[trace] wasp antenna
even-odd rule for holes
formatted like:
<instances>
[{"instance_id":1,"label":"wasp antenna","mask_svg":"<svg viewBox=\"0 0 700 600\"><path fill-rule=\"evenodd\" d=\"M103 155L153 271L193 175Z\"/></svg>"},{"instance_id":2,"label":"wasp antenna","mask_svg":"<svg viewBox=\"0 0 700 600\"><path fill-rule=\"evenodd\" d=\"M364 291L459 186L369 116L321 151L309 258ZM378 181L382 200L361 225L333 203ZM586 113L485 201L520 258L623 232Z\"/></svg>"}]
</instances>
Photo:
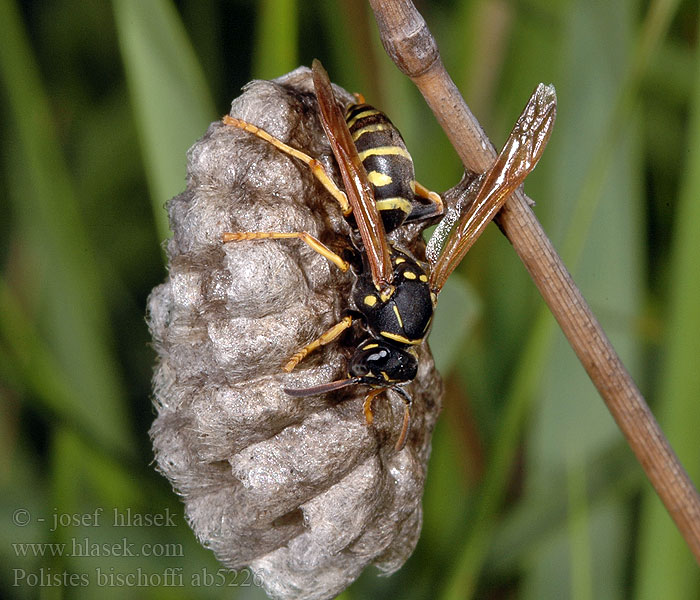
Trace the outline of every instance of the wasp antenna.
<instances>
[{"instance_id":1,"label":"wasp antenna","mask_svg":"<svg viewBox=\"0 0 700 600\"><path fill-rule=\"evenodd\" d=\"M283 391L287 394L293 397L300 398L315 396L331 392L353 385L361 383L360 378L349 378L347 379L339 380L307 388L296 389L294 388L284 388Z\"/></svg>"}]
</instances>

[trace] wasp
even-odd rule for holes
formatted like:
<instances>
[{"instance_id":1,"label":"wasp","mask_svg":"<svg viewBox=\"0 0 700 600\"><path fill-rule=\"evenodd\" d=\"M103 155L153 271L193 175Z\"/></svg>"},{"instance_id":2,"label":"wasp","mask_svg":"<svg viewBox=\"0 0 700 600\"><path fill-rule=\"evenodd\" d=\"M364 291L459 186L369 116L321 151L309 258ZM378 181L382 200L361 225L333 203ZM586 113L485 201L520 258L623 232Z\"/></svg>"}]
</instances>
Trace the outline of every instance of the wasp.
<instances>
[{"instance_id":1,"label":"wasp","mask_svg":"<svg viewBox=\"0 0 700 600\"><path fill-rule=\"evenodd\" d=\"M418 366L416 349L427 337L440 290L484 228L537 164L551 132L556 112L556 100L553 88L540 85L534 93L493 165L486 173L474 178L461 201L446 213L440 195L427 189L416 181L412 159L399 132L385 114L365 103L360 95L343 112L335 98L328 74L316 59L311 68L320 119L343 181L341 189L318 160L286 144L253 124L228 116L223 117L224 124L245 130L272 144L281 151L307 164L311 171L336 201L356 235L351 238L363 264L357 271L352 291L354 307L342 320L294 354L283 368L289 373L312 351L335 340L358 320L367 334L349 359L346 378L309 388L284 390L292 397L305 397L327 393L349 386L362 384L371 387L362 405L367 423L372 424L372 400L386 390L395 390L405 403L403 423L396 444L397 451L403 448L409 430L412 399L402 387L416 377ZM413 221L431 221L445 215L428 245L428 264L422 263L390 242L385 234ZM299 239L345 272L351 267L347 261L307 232L269 232L226 232L221 236L224 242L258 239Z\"/></svg>"}]
</instances>

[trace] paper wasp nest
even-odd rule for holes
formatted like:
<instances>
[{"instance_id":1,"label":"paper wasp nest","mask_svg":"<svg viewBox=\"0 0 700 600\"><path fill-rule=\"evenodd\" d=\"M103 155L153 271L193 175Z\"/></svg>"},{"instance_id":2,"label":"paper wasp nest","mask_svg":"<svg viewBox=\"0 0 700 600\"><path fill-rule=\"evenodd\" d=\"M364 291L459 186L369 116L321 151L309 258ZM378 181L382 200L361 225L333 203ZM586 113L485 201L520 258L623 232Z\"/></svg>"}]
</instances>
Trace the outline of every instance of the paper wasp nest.
<instances>
[{"instance_id":1,"label":"paper wasp nest","mask_svg":"<svg viewBox=\"0 0 700 600\"><path fill-rule=\"evenodd\" d=\"M308 231L338 252L351 247L348 225L335 202L303 165L250 133L215 122L189 152L187 189L169 203L170 224L174 234L168 245L169 277L149 298L149 321L159 358L154 380L157 416L151 431L158 466L184 500L187 519L201 542L231 569L248 566L260 577L269 595L275 598L331 598L351 583L369 563L389 574L399 568L415 548L421 526L421 501L433 427L439 410L441 385L426 344L419 348L419 375L407 388L414 400L410 433L404 450L393 449L402 424L403 401L391 391L374 399L374 425L366 425L361 405L368 388L354 385L334 395L300 399L285 395L282 387L307 387L346 377L345 362L362 334L360 327L309 356L289 375L280 366L300 348L341 319L347 308L354 274L344 273L299 240L267 240L221 243L224 231ZM322 161L335 173L331 152L320 125L309 69L301 68L277 80L252 82L232 105L232 115L251 122ZM420 256L424 249L415 225L397 232L398 242ZM336 88L337 97L350 102L348 93Z\"/></svg>"}]
</instances>

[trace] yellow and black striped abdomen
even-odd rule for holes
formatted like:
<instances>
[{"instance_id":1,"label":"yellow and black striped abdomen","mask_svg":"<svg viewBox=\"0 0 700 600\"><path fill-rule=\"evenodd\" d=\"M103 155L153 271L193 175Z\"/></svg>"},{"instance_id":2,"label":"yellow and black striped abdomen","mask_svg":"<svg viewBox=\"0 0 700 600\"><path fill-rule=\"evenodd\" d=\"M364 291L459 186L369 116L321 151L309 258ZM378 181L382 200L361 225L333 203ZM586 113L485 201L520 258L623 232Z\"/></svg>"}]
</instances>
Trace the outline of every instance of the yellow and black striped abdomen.
<instances>
[{"instance_id":1,"label":"yellow and black striped abdomen","mask_svg":"<svg viewBox=\"0 0 700 600\"><path fill-rule=\"evenodd\" d=\"M414 194L415 176L413 162L400 133L384 113L366 104L354 104L349 106L346 112L346 121L359 155L374 189L377 208L382 218L386 231L390 231L400 226L412 211Z\"/></svg>"}]
</instances>

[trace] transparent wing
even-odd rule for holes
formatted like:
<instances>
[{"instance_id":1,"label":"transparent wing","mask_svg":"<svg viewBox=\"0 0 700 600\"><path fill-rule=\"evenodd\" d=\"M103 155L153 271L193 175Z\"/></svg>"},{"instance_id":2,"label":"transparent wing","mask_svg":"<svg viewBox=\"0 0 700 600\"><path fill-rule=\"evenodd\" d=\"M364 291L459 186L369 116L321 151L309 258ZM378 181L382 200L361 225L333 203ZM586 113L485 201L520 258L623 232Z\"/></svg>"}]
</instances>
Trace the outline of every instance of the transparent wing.
<instances>
[{"instance_id":1,"label":"transparent wing","mask_svg":"<svg viewBox=\"0 0 700 600\"><path fill-rule=\"evenodd\" d=\"M319 105L322 125L331 145L341 173L346 193L362 239L369 262L374 283L380 289L386 288L391 282L392 270L388 244L382 221L377 210L372 188L353 142L344 117L339 108L334 96L328 75L319 60L314 60L312 67L314 86Z\"/></svg>"},{"instance_id":2,"label":"transparent wing","mask_svg":"<svg viewBox=\"0 0 700 600\"><path fill-rule=\"evenodd\" d=\"M431 269L430 280L431 289L437 292L443 287L448 277L461 261L466 253L501 208L510 195L521 185L525 178L535 167L543 152L551 133L556 115L556 94L553 86L539 84L516 123L499 155L491 168L482 176L473 200L446 241L444 248Z\"/></svg>"}]
</instances>

